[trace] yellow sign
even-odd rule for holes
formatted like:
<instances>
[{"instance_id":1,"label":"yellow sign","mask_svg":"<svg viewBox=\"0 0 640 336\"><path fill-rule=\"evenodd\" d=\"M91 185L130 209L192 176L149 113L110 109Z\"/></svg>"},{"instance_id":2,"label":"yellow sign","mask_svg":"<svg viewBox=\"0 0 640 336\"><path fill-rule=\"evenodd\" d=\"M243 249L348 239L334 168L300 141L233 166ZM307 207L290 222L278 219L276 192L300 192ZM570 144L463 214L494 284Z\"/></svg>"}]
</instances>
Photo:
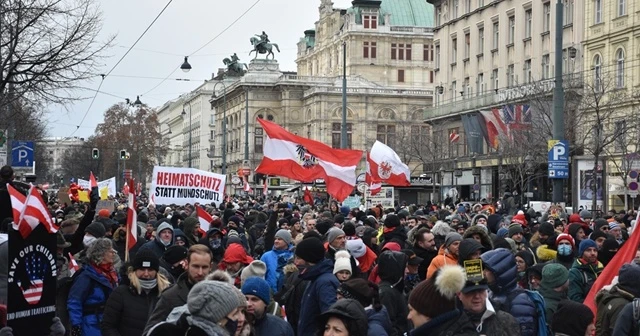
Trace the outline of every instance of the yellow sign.
<instances>
[{"instance_id":1,"label":"yellow sign","mask_svg":"<svg viewBox=\"0 0 640 336\"><path fill-rule=\"evenodd\" d=\"M466 273L467 277L467 281L472 282L477 284L484 279L482 263L482 259L475 259L471 260L464 260L464 266Z\"/></svg>"},{"instance_id":2,"label":"yellow sign","mask_svg":"<svg viewBox=\"0 0 640 336\"><path fill-rule=\"evenodd\" d=\"M560 142L560 140L548 140L548 151L552 151L551 150L554 146Z\"/></svg>"},{"instance_id":3,"label":"yellow sign","mask_svg":"<svg viewBox=\"0 0 640 336\"><path fill-rule=\"evenodd\" d=\"M281 181L280 178L272 177L273 178L269 178L269 186L274 187L279 187L281 185Z\"/></svg>"},{"instance_id":4,"label":"yellow sign","mask_svg":"<svg viewBox=\"0 0 640 336\"><path fill-rule=\"evenodd\" d=\"M78 192L78 200L81 202L90 202L90 196L89 198L90 190L81 190L79 191ZM101 200L107 200L108 198L108 186L105 186L99 190L99 195Z\"/></svg>"}]
</instances>

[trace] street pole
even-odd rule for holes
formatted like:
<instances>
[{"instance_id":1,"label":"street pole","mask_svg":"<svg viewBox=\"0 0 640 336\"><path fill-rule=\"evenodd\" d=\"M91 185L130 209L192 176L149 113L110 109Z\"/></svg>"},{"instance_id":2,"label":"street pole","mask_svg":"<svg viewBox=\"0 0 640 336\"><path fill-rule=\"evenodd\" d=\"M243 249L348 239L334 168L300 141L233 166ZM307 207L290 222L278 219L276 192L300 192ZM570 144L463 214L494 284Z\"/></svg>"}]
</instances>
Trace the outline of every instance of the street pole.
<instances>
[{"instance_id":1,"label":"street pole","mask_svg":"<svg viewBox=\"0 0 640 336\"><path fill-rule=\"evenodd\" d=\"M244 156L244 160L247 161L249 160L249 121L250 123L249 116L249 105L248 101L249 97L249 93L247 89L245 92L245 139Z\"/></svg>"},{"instance_id":2,"label":"street pole","mask_svg":"<svg viewBox=\"0 0 640 336\"><path fill-rule=\"evenodd\" d=\"M189 106L189 150L188 167L191 168L192 168L192 112L191 103L190 101L188 102Z\"/></svg>"},{"instance_id":3,"label":"street pole","mask_svg":"<svg viewBox=\"0 0 640 336\"><path fill-rule=\"evenodd\" d=\"M346 67L346 50L347 52L346 44L346 40L343 43L343 70L342 93L342 113L341 136L341 140L340 147L343 149L347 148L347 125L346 121L347 113L347 85L346 72L347 74Z\"/></svg>"},{"instance_id":4,"label":"street pole","mask_svg":"<svg viewBox=\"0 0 640 336\"><path fill-rule=\"evenodd\" d=\"M564 115L563 111L564 101L562 63L563 65L563 55L562 51L563 47L563 7L562 0L557 0L556 6L555 39L555 85L553 93L553 140L564 140ZM552 201L556 203L565 202L563 195L564 183L564 179L555 178L553 181L553 194Z\"/></svg>"}]
</instances>

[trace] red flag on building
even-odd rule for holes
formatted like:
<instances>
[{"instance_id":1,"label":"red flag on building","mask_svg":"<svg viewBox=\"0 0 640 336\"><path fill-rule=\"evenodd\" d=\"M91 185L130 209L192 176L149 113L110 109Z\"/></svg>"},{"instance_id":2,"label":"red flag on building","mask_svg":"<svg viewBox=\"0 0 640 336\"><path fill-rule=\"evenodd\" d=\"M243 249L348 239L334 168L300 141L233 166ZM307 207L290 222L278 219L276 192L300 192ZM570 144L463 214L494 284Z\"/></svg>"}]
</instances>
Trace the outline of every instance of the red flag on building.
<instances>
[{"instance_id":1,"label":"red flag on building","mask_svg":"<svg viewBox=\"0 0 640 336\"><path fill-rule=\"evenodd\" d=\"M449 135L450 141L452 143L456 143L460 139L460 135L454 130L453 129Z\"/></svg>"},{"instance_id":2,"label":"red flag on building","mask_svg":"<svg viewBox=\"0 0 640 336\"><path fill-rule=\"evenodd\" d=\"M263 147L264 157L255 171L267 175L282 176L304 182L311 182L317 179L324 179L328 193L340 202L350 195L356 183L356 168L362 157L362 152L357 150L341 149L334 149L320 142L301 137L288 132L277 124L259 118L258 122L263 128L266 136Z\"/></svg>"}]
</instances>

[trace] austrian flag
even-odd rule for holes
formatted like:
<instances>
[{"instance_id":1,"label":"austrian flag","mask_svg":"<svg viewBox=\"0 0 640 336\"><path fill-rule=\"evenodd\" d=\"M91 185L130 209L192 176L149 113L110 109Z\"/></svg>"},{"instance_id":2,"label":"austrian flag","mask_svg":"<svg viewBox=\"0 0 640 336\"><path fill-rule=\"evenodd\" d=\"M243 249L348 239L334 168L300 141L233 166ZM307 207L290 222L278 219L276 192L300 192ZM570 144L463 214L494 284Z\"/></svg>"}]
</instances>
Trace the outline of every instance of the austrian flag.
<instances>
[{"instance_id":1,"label":"austrian flag","mask_svg":"<svg viewBox=\"0 0 640 336\"><path fill-rule=\"evenodd\" d=\"M367 161L369 168L369 172L372 181L384 182L389 185L396 186L410 186L410 171L407 165L403 163L395 151L388 146L377 140L372 147L370 152L367 157Z\"/></svg>"},{"instance_id":2,"label":"austrian flag","mask_svg":"<svg viewBox=\"0 0 640 336\"><path fill-rule=\"evenodd\" d=\"M328 193L340 202L350 195L356 183L356 167L362 158L362 152L357 150L339 149L332 148L320 142L301 137L288 132L278 125L263 119L258 119L258 123L263 127L266 137L263 148L264 156L260 164L256 169L256 172L268 175L282 176L304 182L311 182L317 179L324 179Z\"/></svg>"}]
</instances>

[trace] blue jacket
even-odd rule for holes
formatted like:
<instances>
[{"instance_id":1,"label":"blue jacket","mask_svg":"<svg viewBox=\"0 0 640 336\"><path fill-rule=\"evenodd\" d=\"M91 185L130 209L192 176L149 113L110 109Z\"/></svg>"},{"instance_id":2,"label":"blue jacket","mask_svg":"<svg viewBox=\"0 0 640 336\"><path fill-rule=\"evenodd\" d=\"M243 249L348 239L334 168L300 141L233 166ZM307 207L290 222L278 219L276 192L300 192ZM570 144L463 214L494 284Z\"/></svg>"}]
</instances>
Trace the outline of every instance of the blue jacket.
<instances>
[{"instance_id":1,"label":"blue jacket","mask_svg":"<svg viewBox=\"0 0 640 336\"><path fill-rule=\"evenodd\" d=\"M488 285L492 291L491 301L495 304L497 309L504 311L512 315L518 322L522 336L535 336L538 334L537 330L538 316L535 305L524 290L517 290L517 273L515 257L510 251L504 248L499 248L482 254L481 258L485 267L491 271L495 277L495 283Z\"/></svg>"},{"instance_id":2,"label":"blue jacket","mask_svg":"<svg viewBox=\"0 0 640 336\"><path fill-rule=\"evenodd\" d=\"M368 332L368 336L385 336L392 335L393 329L386 307L383 306L381 310L376 312L376 309L366 309L366 312L369 325Z\"/></svg>"},{"instance_id":3,"label":"blue jacket","mask_svg":"<svg viewBox=\"0 0 640 336\"><path fill-rule=\"evenodd\" d=\"M254 326L256 331L256 335L284 336L294 336L293 330L290 324L279 317L269 314L265 314L262 319L256 320Z\"/></svg>"},{"instance_id":4,"label":"blue jacket","mask_svg":"<svg viewBox=\"0 0 640 336\"><path fill-rule=\"evenodd\" d=\"M265 279L272 289L273 293L277 293L283 286L285 278L284 271L284 267L287 263L294 255L292 251L293 246L291 244L287 250L276 250L275 247L270 251L264 253L260 259L262 261L266 264L266 272Z\"/></svg>"},{"instance_id":5,"label":"blue jacket","mask_svg":"<svg viewBox=\"0 0 640 336\"><path fill-rule=\"evenodd\" d=\"M300 307L300 313L298 323L297 335L315 335L318 330L323 326L318 325L317 316L328 310L330 306L336 302L336 293L339 286L339 282L332 272L333 270L333 260L325 259L319 263L306 269L299 277L304 280L309 280L310 282L303 295Z\"/></svg>"},{"instance_id":6,"label":"blue jacket","mask_svg":"<svg viewBox=\"0 0 640 336\"><path fill-rule=\"evenodd\" d=\"M91 265L85 265L70 289L67 304L71 326L80 326L82 330L82 336L101 336L101 324L103 316L104 307L109 296L114 289L106 277L100 274ZM93 313L89 312L90 308L95 311ZM95 309L101 304L102 308Z\"/></svg>"}]
</instances>

